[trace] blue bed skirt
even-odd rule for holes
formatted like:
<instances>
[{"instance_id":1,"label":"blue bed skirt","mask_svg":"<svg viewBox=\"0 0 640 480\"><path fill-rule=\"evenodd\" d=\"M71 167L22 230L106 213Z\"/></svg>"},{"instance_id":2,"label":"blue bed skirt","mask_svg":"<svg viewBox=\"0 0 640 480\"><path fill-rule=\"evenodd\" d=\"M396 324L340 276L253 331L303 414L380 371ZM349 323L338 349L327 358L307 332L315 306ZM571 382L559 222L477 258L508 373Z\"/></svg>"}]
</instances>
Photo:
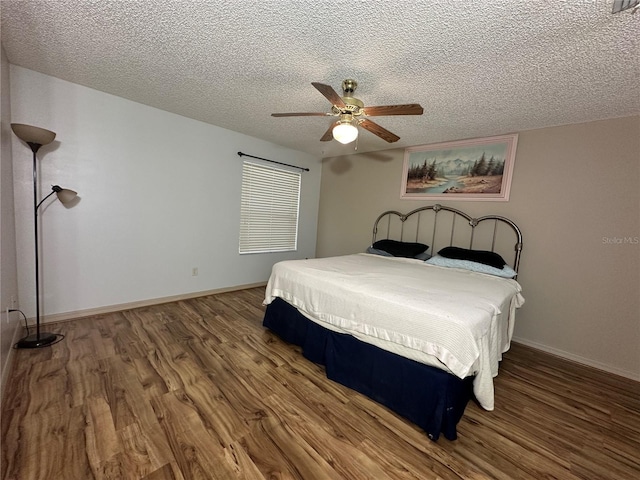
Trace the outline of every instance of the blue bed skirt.
<instances>
[{"instance_id":1,"label":"blue bed skirt","mask_svg":"<svg viewBox=\"0 0 640 480\"><path fill-rule=\"evenodd\" d=\"M363 394L383 405L425 430L429 438L435 441L441 434L451 441L457 438L456 427L469 400L473 395L472 376L463 380L443 371L383 350L377 347L360 341L350 335L333 332L311 321L282 299L277 298L267 307L263 324L285 341L302 347L303 355L312 362L324 365L328 378Z\"/></svg>"}]
</instances>

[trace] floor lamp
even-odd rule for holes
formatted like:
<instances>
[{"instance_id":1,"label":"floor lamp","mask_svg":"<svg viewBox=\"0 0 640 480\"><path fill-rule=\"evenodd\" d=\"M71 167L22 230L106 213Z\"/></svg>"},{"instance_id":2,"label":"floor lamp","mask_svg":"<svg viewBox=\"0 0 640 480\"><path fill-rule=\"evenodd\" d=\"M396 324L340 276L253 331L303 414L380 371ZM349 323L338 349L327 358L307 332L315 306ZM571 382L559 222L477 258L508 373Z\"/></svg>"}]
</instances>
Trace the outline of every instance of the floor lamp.
<instances>
[{"instance_id":1,"label":"floor lamp","mask_svg":"<svg viewBox=\"0 0 640 480\"><path fill-rule=\"evenodd\" d=\"M72 190L62 188L57 185L52 186L52 191L39 202L37 199L37 169L36 154L41 146L51 143L54 139L56 134L48 130L33 126L21 124L10 124L15 135L26 143L31 149L33 153L33 190L35 254L35 286L36 308L36 333L27 336L18 341L16 345L17 348L36 348L50 345L56 341L58 335L53 333L41 332L40 327L40 315L39 274L38 222L38 210L44 201L55 193L60 201L64 204L71 202L76 197L77 193Z\"/></svg>"}]
</instances>

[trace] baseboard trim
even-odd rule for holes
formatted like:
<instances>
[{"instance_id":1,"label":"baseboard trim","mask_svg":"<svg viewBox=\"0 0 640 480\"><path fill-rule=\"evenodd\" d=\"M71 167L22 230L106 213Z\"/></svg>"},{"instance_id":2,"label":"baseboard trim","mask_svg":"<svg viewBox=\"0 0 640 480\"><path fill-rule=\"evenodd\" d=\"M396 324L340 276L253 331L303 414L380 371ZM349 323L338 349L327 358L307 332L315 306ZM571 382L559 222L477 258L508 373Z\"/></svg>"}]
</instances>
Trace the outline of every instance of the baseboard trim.
<instances>
[{"instance_id":1,"label":"baseboard trim","mask_svg":"<svg viewBox=\"0 0 640 480\"><path fill-rule=\"evenodd\" d=\"M517 343L545 352L574 362L603 371L610 373L636 381L640 381L640 373L618 368L611 365L595 361L575 354L551 347L532 341L517 337L513 337L513 342Z\"/></svg>"},{"instance_id":2,"label":"baseboard trim","mask_svg":"<svg viewBox=\"0 0 640 480\"><path fill-rule=\"evenodd\" d=\"M41 324L52 324L91 316L108 314L121 311L173 302L201 297L211 295L266 286L267 282L257 282L259 283L248 284L203 291L158 298L120 304L111 305L88 309L41 316ZM29 319L30 326L35 321L34 317Z\"/></svg>"},{"instance_id":3,"label":"baseboard trim","mask_svg":"<svg viewBox=\"0 0 640 480\"><path fill-rule=\"evenodd\" d=\"M257 282L259 283L248 284L190 293L107 306L49 315L42 317L42 324L52 324L91 316L108 314L131 309L145 307L217 294L266 286L266 282ZM568 352L519 337L513 337L513 342L518 343L584 365L627 378L636 381L640 381L640 373L618 368L614 366L596 361ZM8 369L13 352L11 352L3 371L3 377ZM14 335L14 344L19 334L21 328L16 328ZM30 324L35 319L29 318ZM4 383L4 377L0 382Z\"/></svg>"}]
</instances>

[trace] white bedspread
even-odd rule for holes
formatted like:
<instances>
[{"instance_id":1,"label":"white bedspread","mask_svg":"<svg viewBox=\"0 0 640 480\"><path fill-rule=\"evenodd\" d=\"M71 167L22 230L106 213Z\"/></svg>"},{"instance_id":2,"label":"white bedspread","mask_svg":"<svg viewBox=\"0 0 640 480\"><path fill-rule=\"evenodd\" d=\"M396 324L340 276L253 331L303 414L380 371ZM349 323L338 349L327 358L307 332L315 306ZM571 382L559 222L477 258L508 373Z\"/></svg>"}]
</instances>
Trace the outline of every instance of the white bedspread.
<instances>
[{"instance_id":1,"label":"white bedspread","mask_svg":"<svg viewBox=\"0 0 640 480\"><path fill-rule=\"evenodd\" d=\"M395 352L408 352L410 358L432 365L441 363L443 368L461 378L474 374L474 394L483 408L493 411L494 405L493 377L497 375L502 353L508 350L513 332L515 309L524 303L520 286L516 281L464 270L433 266L418 260L373 255L364 253L339 257L278 262L274 267L267 286L264 304L270 304L277 296L293 305L309 318L324 326L355 335L360 339Z\"/></svg>"}]
</instances>

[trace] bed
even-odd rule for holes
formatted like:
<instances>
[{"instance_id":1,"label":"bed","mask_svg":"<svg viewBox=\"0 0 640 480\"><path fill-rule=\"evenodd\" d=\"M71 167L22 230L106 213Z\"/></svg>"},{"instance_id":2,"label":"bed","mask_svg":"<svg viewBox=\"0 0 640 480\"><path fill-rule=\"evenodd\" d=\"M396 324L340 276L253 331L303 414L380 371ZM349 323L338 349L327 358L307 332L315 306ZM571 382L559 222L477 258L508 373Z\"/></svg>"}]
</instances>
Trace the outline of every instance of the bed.
<instances>
[{"instance_id":1,"label":"bed","mask_svg":"<svg viewBox=\"0 0 640 480\"><path fill-rule=\"evenodd\" d=\"M288 342L301 346L305 358L324 366L329 378L366 395L421 427L432 440L437 440L441 434L453 441L457 436L456 427L468 402L474 398L486 411L494 408L493 378L497 375L502 354L509 349L517 309L525 302L517 278L522 248L522 232L513 221L501 216L491 215L475 218L455 208L435 204L419 208L405 214L395 211L385 211L374 221L372 242L366 252L329 258L283 261L274 265L265 293L266 310L263 325ZM508 263L500 253L510 251L514 260Z\"/></svg>"}]
</instances>

